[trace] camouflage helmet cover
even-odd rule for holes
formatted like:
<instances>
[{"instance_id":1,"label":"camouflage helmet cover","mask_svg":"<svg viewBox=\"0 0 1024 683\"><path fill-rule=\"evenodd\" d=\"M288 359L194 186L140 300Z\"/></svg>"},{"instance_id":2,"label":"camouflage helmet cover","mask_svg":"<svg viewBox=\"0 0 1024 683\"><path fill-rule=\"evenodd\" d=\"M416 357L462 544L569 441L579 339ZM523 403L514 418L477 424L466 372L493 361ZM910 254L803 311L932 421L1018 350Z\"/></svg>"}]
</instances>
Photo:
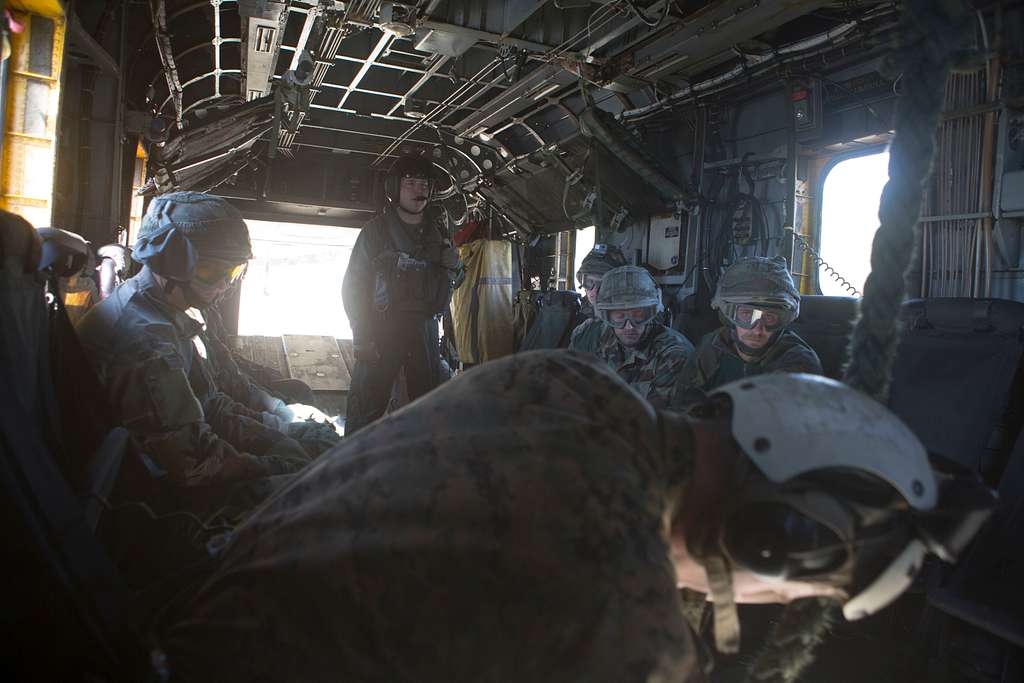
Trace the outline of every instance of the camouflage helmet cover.
<instances>
[{"instance_id":1,"label":"camouflage helmet cover","mask_svg":"<svg viewBox=\"0 0 1024 683\"><path fill-rule=\"evenodd\" d=\"M757 305L780 308L791 311L794 318L799 314L800 294L788 270L785 260L781 257L749 257L741 260L729 267L722 276L711 304L712 308L721 311L727 305Z\"/></svg>"},{"instance_id":2,"label":"camouflage helmet cover","mask_svg":"<svg viewBox=\"0 0 1024 683\"><path fill-rule=\"evenodd\" d=\"M607 244L595 244L593 248L582 261L580 268L576 274L577 282L582 285L585 275L591 275L603 276L609 271L627 264L626 258L618 246Z\"/></svg>"},{"instance_id":3,"label":"camouflage helmet cover","mask_svg":"<svg viewBox=\"0 0 1024 683\"><path fill-rule=\"evenodd\" d=\"M595 306L596 311L602 311L649 307L655 307L658 311L662 310L661 292L650 273L642 267L628 265L615 268L605 273Z\"/></svg>"},{"instance_id":4,"label":"camouflage helmet cover","mask_svg":"<svg viewBox=\"0 0 1024 683\"><path fill-rule=\"evenodd\" d=\"M251 244L247 225L238 210L222 198L198 192L187 191L170 193L156 197L150 204L144 217L132 254L132 259L149 266L157 273L172 280L188 282L200 256L240 263L252 258Z\"/></svg>"}]
</instances>

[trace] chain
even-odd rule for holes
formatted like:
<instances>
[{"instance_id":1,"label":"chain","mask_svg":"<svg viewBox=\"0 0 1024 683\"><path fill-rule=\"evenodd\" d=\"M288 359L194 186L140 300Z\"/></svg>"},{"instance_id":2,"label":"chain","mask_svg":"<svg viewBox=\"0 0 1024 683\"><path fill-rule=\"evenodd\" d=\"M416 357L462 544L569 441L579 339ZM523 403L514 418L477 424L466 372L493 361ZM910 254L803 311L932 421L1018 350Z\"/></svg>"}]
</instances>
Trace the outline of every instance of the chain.
<instances>
[{"instance_id":1,"label":"chain","mask_svg":"<svg viewBox=\"0 0 1024 683\"><path fill-rule=\"evenodd\" d=\"M794 239L803 251L809 254L812 258L819 270L823 268L829 276L836 281L853 296L861 296L861 292L826 261L819 254L806 240L803 236L799 234L790 226L786 226L784 230L792 235Z\"/></svg>"}]
</instances>

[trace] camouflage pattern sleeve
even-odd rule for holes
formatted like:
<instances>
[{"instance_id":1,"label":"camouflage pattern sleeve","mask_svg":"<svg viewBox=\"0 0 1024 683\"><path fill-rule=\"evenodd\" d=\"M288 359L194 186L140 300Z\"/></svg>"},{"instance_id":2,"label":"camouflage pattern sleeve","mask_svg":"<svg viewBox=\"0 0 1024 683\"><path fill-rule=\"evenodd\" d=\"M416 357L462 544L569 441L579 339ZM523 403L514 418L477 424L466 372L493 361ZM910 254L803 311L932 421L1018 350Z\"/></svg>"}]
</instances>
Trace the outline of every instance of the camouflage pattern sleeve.
<instances>
[{"instance_id":1,"label":"camouflage pattern sleeve","mask_svg":"<svg viewBox=\"0 0 1024 683\"><path fill-rule=\"evenodd\" d=\"M672 410L684 411L692 405L702 400L706 394L706 390L701 380L699 368L699 358L705 344L705 340L696 352L692 354L680 368L669 395L668 406Z\"/></svg>"},{"instance_id":2,"label":"camouflage pattern sleeve","mask_svg":"<svg viewBox=\"0 0 1024 683\"><path fill-rule=\"evenodd\" d=\"M655 359L655 364L647 398L655 408L665 408L669 406L671 401L671 395L684 368L693 356L692 345L684 338L686 344L674 339L659 352Z\"/></svg>"},{"instance_id":3,"label":"camouflage pattern sleeve","mask_svg":"<svg viewBox=\"0 0 1024 683\"><path fill-rule=\"evenodd\" d=\"M574 328L571 334L570 342L568 348L575 351L590 353L596 354L603 329L603 323L594 317L586 320Z\"/></svg>"},{"instance_id":4,"label":"camouflage pattern sleeve","mask_svg":"<svg viewBox=\"0 0 1024 683\"><path fill-rule=\"evenodd\" d=\"M109 364L103 373L108 393L125 426L139 441L144 452L165 471L172 482L188 486L244 481L269 475L295 472L306 463L287 444L278 445L276 437L266 435L268 430L254 421L236 414L228 418L230 410L225 406L215 409L215 420L222 423L222 428L216 431L207 421L206 409L190 385L184 360L177 351L168 326L151 326L146 334L131 346L131 350ZM229 433L237 439L236 443L262 446L263 456L238 450L223 436Z\"/></svg>"}]
</instances>

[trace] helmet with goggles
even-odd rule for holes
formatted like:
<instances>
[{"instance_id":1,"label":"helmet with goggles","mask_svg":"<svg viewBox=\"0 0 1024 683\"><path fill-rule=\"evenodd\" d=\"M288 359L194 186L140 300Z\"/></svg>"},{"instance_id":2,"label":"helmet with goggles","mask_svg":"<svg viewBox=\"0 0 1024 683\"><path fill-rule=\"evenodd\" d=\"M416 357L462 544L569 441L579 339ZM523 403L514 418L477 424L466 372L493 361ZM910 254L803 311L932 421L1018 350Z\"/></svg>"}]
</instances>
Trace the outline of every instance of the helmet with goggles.
<instances>
[{"instance_id":1,"label":"helmet with goggles","mask_svg":"<svg viewBox=\"0 0 1024 683\"><path fill-rule=\"evenodd\" d=\"M198 192L176 192L159 196L152 201L143 219L138 238L132 251L132 258L171 282L181 284L197 281L212 286L226 281L230 284L238 281L244 273L247 261L253 256L247 225L238 210L222 198Z\"/></svg>"},{"instance_id":2,"label":"helmet with goggles","mask_svg":"<svg viewBox=\"0 0 1024 683\"><path fill-rule=\"evenodd\" d=\"M783 258L751 257L740 260L731 266L723 273L711 303L712 308L718 310L723 323L745 329L752 329L761 323L766 331L772 332L787 326L799 315L800 295Z\"/></svg>"},{"instance_id":3,"label":"helmet with goggles","mask_svg":"<svg viewBox=\"0 0 1024 683\"><path fill-rule=\"evenodd\" d=\"M599 318L614 328L621 329L630 321L634 327L639 327L651 321L663 308L660 290L650 273L643 268L635 266L622 266L609 271L604 275L595 306ZM640 311L631 315L630 311Z\"/></svg>"},{"instance_id":4,"label":"helmet with goggles","mask_svg":"<svg viewBox=\"0 0 1024 683\"><path fill-rule=\"evenodd\" d=\"M928 553L952 562L976 534L994 506L994 494L974 476L937 472L918 438L882 404L841 383L817 375L769 374L749 378L720 387L708 399L730 405L732 436L759 474L741 486L723 516L716 549L700 551L706 558L712 592L730 591L730 583L710 576L716 566L728 570L745 569L767 581L797 581L819 583L838 589L844 596L843 613L849 621L865 617L888 605L909 587ZM730 609L732 595L716 595L714 601Z\"/></svg>"},{"instance_id":5,"label":"helmet with goggles","mask_svg":"<svg viewBox=\"0 0 1024 683\"><path fill-rule=\"evenodd\" d=\"M578 284L589 290L611 270L626 265L626 259L619 247L608 244L600 243L595 245L583 260L579 269L576 274Z\"/></svg>"}]
</instances>

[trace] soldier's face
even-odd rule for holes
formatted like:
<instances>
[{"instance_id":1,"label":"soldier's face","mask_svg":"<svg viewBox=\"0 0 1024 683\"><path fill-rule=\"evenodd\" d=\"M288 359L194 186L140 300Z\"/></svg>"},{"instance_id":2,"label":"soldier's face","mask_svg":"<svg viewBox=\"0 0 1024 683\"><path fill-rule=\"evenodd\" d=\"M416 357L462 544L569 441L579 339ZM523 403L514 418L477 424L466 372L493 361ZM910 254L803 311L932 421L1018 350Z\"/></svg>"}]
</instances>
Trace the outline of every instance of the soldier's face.
<instances>
[{"instance_id":1,"label":"soldier's face","mask_svg":"<svg viewBox=\"0 0 1024 683\"><path fill-rule=\"evenodd\" d=\"M591 305L596 305L597 296L599 292L602 279L601 277L592 275L586 275L583 280L582 286Z\"/></svg>"},{"instance_id":2,"label":"soldier's face","mask_svg":"<svg viewBox=\"0 0 1024 683\"><path fill-rule=\"evenodd\" d=\"M768 344L774 334L765 330L763 322L758 321L752 329L744 329L738 326L735 329L738 340L749 348L758 349L762 348Z\"/></svg>"},{"instance_id":3,"label":"soldier's face","mask_svg":"<svg viewBox=\"0 0 1024 683\"><path fill-rule=\"evenodd\" d=\"M430 181L424 178L405 177L401 179L399 191L399 205L402 210L411 214L418 214L422 213L426 206L430 195Z\"/></svg>"},{"instance_id":4,"label":"soldier's face","mask_svg":"<svg viewBox=\"0 0 1024 683\"><path fill-rule=\"evenodd\" d=\"M625 326L618 328L612 327L621 345L628 347L634 347L639 343L646 331L649 321L637 325L633 320L650 320L649 310L645 308L638 308L619 311L612 311L609 317L616 322L623 321Z\"/></svg>"}]
</instances>

